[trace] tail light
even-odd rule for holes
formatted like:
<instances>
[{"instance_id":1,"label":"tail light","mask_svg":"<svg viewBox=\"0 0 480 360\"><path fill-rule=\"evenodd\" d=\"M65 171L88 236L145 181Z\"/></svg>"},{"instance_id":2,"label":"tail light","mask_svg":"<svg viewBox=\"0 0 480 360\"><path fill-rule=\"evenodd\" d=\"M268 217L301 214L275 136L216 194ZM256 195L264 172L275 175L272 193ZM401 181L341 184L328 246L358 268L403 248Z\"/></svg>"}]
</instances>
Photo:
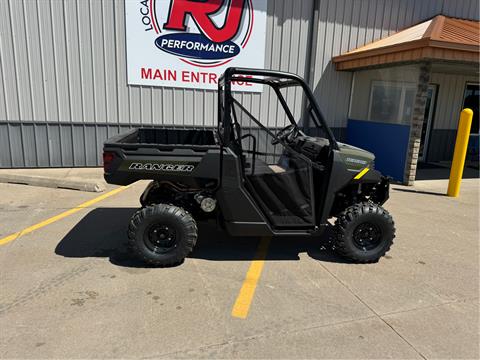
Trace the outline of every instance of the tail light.
<instances>
[{"instance_id":1,"label":"tail light","mask_svg":"<svg viewBox=\"0 0 480 360\"><path fill-rule=\"evenodd\" d=\"M103 153L103 162L104 172L107 172L111 165L115 157L115 154L112 152L108 152L108 151Z\"/></svg>"}]
</instances>

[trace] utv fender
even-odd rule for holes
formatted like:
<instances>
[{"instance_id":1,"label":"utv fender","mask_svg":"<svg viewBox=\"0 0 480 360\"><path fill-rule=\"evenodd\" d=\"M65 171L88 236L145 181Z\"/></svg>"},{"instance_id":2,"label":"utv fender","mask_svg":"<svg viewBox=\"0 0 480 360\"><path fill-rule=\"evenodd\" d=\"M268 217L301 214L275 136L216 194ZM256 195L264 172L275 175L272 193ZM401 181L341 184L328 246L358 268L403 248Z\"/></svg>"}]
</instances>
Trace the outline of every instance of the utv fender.
<instances>
[{"instance_id":1,"label":"utv fender","mask_svg":"<svg viewBox=\"0 0 480 360\"><path fill-rule=\"evenodd\" d=\"M382 205L388 200L389 196L389 188L390 178L383 176L379 171L375 170L368 170L365 174L358 179L354 178L351 183L366 184L375 184L373 188L373 192L371 196L371 200L375 203ZM361 172L358 173L361 174Z\"/></svg>"},{"instance_id":2,"label":"utv fender","mask_svg":"<svg viewBox=\"0 0 480 360\"><path fill-rule=\"evenodd\" d=\"M140 198L140 202L143 208L144 207L148 205L148 201L150 197L150 195L153 189L155 189L158 185L159 184L155 181L151 181L146 188L142 194Z\"/></svg>"},{"instance_id":3,"label":"utv fender","mask_svg":"<svg viewBox=\"0 0 480 360\"><path fill-rule=\"evenodd\" d=\"M367 172L362 175L362 170L354 176L352 182L363 183L376 183L380 182L383 176L382 175L379 171L370 169ZM358 175L361 175L357 180Z\"/></svg>"}]
</instances>

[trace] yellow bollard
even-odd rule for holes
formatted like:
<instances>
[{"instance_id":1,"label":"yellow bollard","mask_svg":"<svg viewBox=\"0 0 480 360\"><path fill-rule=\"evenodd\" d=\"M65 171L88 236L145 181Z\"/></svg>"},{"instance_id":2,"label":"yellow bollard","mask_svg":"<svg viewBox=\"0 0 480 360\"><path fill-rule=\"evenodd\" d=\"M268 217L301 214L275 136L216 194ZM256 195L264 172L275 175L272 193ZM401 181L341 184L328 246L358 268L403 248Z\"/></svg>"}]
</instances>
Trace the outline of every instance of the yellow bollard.
<instances>
[{"instance_id":1,"label":"yellow bollard","mask_svg":"<svg viewBox=\"0 0 480 360\"><path fill-rule=\"evenodd\" d=\"M463 173L469 138L472 121L473 113L471 109L467 108L462 110L459 121L454 152L450 174L447 195L451 197L458 197Z\"/></svg>"}]
</instances>

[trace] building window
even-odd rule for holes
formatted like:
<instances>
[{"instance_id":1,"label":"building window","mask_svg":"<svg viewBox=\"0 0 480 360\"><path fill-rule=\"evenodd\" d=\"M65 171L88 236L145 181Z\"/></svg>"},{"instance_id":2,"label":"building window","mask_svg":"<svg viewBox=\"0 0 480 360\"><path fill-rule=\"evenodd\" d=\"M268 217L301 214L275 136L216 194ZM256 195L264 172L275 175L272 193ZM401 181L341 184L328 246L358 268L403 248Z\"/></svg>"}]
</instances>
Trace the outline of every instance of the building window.
<instances>
[{"instance_id":1,"label":"building window","mask_svg":"<svg viewBox=\"0 0 480 360\"><path fill-rule=\"evenodd\" d=\"M473 116L471 128L471 134L479 134L479 105L480 89L479 84L474 84L468 83L465 90L464 101L463 108L469 108L473 110Z\"/></svg>"},{"instance_id":2,"label":"building window","mask_svg":"<svg viewBox=\"0 0 480 360\"><path fill-rule=\"evenodd\" d=\"M406 124L410 124L416 92L416 85L412 83L394 82L380 81L372 81L370 96L370 103L368 116L369 120L388 123Z\"/></svg>"}]
</instances>

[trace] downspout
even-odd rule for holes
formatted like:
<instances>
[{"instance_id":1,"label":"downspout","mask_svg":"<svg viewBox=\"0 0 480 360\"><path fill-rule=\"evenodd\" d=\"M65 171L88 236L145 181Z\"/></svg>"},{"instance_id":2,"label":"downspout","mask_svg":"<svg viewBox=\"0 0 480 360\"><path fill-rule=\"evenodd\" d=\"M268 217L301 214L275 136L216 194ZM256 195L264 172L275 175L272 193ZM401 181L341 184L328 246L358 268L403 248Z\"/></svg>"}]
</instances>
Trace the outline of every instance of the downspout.
<instances>
[{"instance_id":1,"label":"downspout","mask_svg":"<svg viewBox=\"0 0 480 360\"><path fill-rule=\"evenodd\" d=\"M314 90L315 68L315 64L317 47L319 15L320 0L312 0L312 16L310 21L307 42L306 47L307 51L309 49L310 53L306 57L305 67L304 74L304 79L312 91L312 94ZM306 119L308 118L305 113L307 106L307 100L306 96L303 96L302 106L302 110L301 119ZM304 131L306 130L304 126L307 126L307 129L312 125L303 123Z\"/></svg>"},{"instance_id":2,"label":"downspout","mask_svg":"<svg viewBox=\"0 0 480 360\"><path fill-rule=\"evenodd\" d=\"M306 49L310 49L310 54L307 54L306 59L305 69L305 73L304 77L306 82L310 87L313 91L314 87L315 71L315 64L317 47L319 16L320 0L312 0L312 13L313 15L310 23Z\"/></svg>"}]
</instances>

